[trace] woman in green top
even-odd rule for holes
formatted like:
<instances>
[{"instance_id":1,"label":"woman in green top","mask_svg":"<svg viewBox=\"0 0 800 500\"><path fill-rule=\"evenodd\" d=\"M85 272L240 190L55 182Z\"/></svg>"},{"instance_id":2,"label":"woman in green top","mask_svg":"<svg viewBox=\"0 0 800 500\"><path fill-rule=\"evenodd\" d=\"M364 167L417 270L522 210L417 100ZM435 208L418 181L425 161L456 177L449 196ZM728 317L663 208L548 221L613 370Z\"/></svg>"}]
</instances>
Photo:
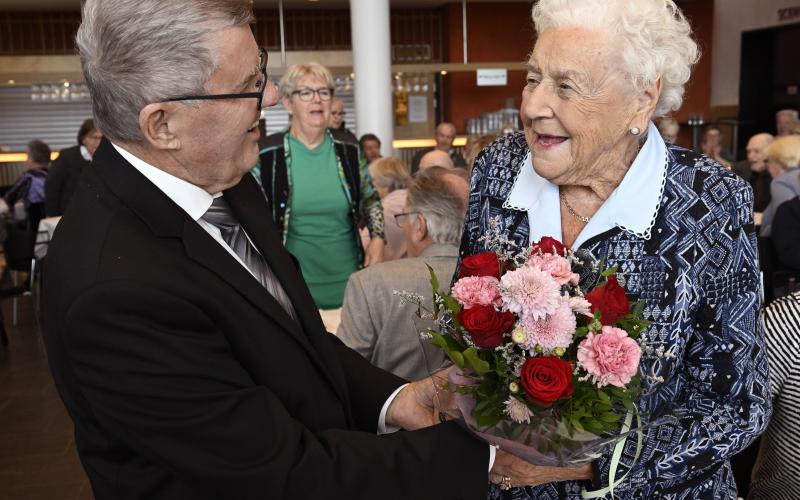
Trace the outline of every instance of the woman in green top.
<instances>
[{"instance_id":1,"label":"woman in green top","mask_svg":"<svg viewBox=\"0 0 800 500\"><path fill-rule=\"evenodd\" d=\"M385 242L383 212L378 195L371 183L366 165L356 141L336 130L327 129L333 93L333 80L329 71L322 65L311 63L291 66L279 83L283 102L291 117L290 127L287 131L269 136L265 139L259 162L253 173L260 182L273 211L273 218L282 234L285 247L298 259L304 277L319 309L332 309L340 307L348 277L358 269L382 261ZM362 220L369 229L371 240L366 252L362 251L357 228Z\"/></svg>"}]
</instances>

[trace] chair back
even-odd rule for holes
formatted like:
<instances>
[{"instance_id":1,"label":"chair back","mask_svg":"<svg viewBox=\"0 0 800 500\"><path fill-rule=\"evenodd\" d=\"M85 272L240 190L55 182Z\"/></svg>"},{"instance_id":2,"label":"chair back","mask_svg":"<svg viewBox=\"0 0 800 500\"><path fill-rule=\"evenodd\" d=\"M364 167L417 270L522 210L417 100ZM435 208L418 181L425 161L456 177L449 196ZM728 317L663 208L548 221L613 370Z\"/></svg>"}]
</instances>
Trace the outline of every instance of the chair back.
<instances>
[{"instance_id":1,"label":"chair back","mask_svg":"<svg viewBox=\"0 0 800 500\"><path fill-rule=\"evenodd\" d=\"M4 244L4 250L6 261L7 270L27 272L31 272L31 266L34 255L34 248L37 231L29 228L27 222L23 221L18 223L9 223L7 227L7 238Z\"/></svg>"}]
</instances>

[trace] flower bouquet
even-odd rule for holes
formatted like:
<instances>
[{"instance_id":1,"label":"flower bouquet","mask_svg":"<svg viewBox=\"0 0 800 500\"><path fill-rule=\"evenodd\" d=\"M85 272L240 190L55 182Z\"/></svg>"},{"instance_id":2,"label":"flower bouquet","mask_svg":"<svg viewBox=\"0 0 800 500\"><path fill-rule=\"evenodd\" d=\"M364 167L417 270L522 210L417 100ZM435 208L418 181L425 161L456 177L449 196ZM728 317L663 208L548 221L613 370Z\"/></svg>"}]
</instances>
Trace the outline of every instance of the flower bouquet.
<instances>
[{"instance_id":1,"label":"flower bouquet","mask_svg":"<svg viewBox=\"0 0 800 500\"><path fill-rule=\"evenodd\" d=\"M442 351L459 369L451 371L444 388L451 401L451 411L484 440L537 465L573 466L596 459L610 446L619 442L631 432L639 432L643 425L634 403L641 390L639 367L642 349L638 341L648 322L642 320L643 303L630 303L616 278L616 267L605 269L594 260L578 257L573 251L553 238L545 238L515 255L497 250L463 258L459 277L448 294L440 291L439 280L430 268L434 310L425 312L422 302L408 296L406 300L418 306L417 315L431 325L419 331L422 341Z\"/></svg>"}]
</instances>

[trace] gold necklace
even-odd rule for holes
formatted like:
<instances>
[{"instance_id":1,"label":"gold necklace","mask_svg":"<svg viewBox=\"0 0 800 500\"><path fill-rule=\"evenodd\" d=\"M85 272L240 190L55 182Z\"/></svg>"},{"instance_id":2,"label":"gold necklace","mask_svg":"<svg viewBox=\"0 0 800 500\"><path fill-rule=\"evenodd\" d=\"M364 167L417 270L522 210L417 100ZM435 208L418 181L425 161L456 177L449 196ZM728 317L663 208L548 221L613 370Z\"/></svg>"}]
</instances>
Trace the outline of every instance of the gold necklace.
<instances>
[{"instance_id":1,"label":"gold necklace","mask_svg":"<svg viewBox=\"0 0 800 500\"><path fill-rule=\"evenodd\" d=\"M586 217L579 215L567 201L565 195L562 190L560 193L560 198L562 202L567 209L570 214L577 219L585 224L589 223L591 217Z\"/></svg>"}]
</instances>

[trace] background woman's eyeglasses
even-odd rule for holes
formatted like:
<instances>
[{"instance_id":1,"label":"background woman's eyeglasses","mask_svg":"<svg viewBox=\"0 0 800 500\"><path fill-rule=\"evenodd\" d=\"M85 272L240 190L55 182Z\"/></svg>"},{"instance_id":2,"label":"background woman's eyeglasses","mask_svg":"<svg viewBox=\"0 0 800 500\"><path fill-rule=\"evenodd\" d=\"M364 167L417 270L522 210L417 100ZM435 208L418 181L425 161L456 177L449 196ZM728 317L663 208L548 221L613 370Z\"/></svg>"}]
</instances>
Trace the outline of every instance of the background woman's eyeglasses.
<instances>
[{"instance_id":1,"label":"background woman's eyeglasses","mask_svg":"<svg viewBox=\"0 0 800 500\"><path fill-rule=\"evenodd\" d=\"M333 94L333 88L321 88L317 89L305 88L292 91L291 95L297 95L301 101L305 102L309 102L313 100L315 93L321 101L328 101L332 98Z\"/></svg>"},{"instance_id":2,"label":"background woman's eyeglasses","mask_svg":"<svg viewBox=\"0 0 800 500\"><path fill-rule=\"evenodd\" d=\"M258 100L258 109L261 109L265 90L267 85L267 73L266 69L268 60L268 54L265 48L260 48L259 71L261 75L260 87L260 91L255 92L220 94L185 96L167 99L165 102L169 102L193 100L208 100L231 99L242 99L253 98Z\"/></svg>"}]
</instances>

